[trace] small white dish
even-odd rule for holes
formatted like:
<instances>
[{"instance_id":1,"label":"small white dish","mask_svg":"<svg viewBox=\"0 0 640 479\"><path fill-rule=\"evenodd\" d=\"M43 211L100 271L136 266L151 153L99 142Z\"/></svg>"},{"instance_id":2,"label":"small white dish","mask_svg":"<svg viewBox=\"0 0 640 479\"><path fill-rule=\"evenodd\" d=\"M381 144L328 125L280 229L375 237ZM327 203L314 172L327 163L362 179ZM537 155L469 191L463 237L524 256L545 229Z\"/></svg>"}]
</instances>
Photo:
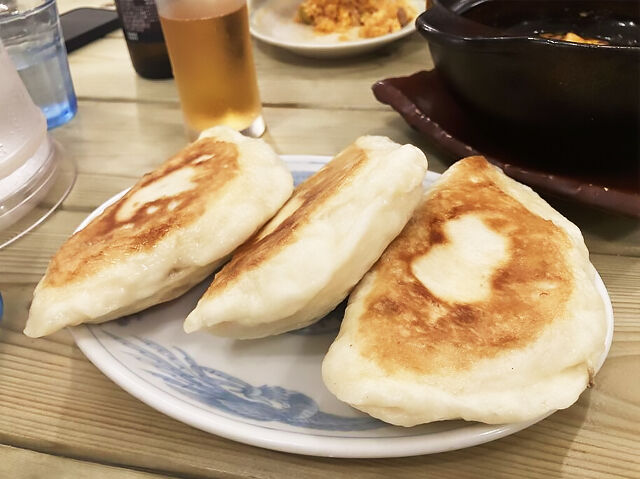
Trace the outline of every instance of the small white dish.
<instances>
[{"instance_id":1,"label":"small white dish","mask_svg":"<svg viewBox=\"0 0 640 479\"><path fill-rule=\"evenodd\" d=\"M340 40L340 34L329 34L325 35L314 33L313 27L295 22L294 17L302 0L251 0L250 5L249 22L251 34L256 38L266 43L280 47L303 56L319 58L336 58L352 56L372 51L410 34L415 31L414 16L404 28L392 33L372 38L358 38L356 29L352 29L348 34L349 40ZM424 1L408 0L416 12L416 16L424 10Z\"/></svg>"},{"instance_id":2,"label":"small white dish","mask_svg":"<svg viewBox=\"0 0 640 479\"><path fill-rule=\"evenodd\" d=\"M316 324L301 330L263 339L239 341L216 337L205 332L185 334L182 322L211 282L209 278L178 299L121 319L97 325L83 325L70 329L76 342L85 355L103 372L124 389L150 406L180 421L205 431L247 444L292 453L333 457L367 458L398 457L434 453L472 446L494 440L519 431L539 421L541 417L523 424L491 425L461 421L445 421L409 428L395 427L376 420L337 400L324 386L321 376L321 361L338 331L342 313L340 307ZM331 157L288 155L282 157L290 168L297 184L322 167ZM608 330L605 349L598 370L606 358L613 335L613 313L606 289L598 276L598 290L607 306ZM79 230L121 196L123 192L109 200L95 211L80 225ZM440 175L429 171L425 180L426 188Z\"/></svg>"}]
</instances>

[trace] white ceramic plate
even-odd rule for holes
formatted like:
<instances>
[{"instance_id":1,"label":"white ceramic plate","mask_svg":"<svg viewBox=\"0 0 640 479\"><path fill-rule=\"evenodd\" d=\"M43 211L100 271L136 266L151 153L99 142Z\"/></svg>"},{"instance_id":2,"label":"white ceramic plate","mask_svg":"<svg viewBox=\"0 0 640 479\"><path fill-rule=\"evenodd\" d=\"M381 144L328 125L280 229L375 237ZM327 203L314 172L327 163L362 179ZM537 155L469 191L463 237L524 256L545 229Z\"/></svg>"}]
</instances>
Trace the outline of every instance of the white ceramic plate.
<instances>
[{"instance_id":1,"label":"white ceramic plate","mask_svg":"<svg viewBox=\"0 0 640 479\"><path fill-rule=\"evenodd\" d=\"M297 9L302 0L251 0L250 5L249 21L251 34L263 42L274 45L304 56L320 58L334 58L351 56L375 50L389 43L406 36L415 31L414 18L402 29L392 33L378 37L363 39L358 37L356 28L349 32L349 40L340 40L340 34L332 34L322 35L314 33L313 27L295 22L293 19ZM422 13L425 4L423 0L408 0L409 4L413 6L417 14Z\"/></svg>"},{"instance_id":2,"label":"white ceramic plate","mask_svg":"<svg viewBox=\"0 0 640 479\"><path fill-rule=\"evenodd\" d=\"M240 442L281 451L320 456L369 458L406 456L440 452L477 445L514 433L539 421L542 417L530 422L495 426L463 421L444 421L411 428L394 427L373 419L334 398L324 386L321 376L321 361L338 331L342 312L340 307L318 323L301 330L263 339L240 341L215 337L205 332L185 334L182 328L183 320L209 285L209 279L178 299L125 318L97 325L84 325L70 329L78 345L93 363L117 384L147 404L176 419L200 429ZM292 171L296 184L317 170L331 158L301 155L283 157ZM609 298L603 283L598 276L598 289L607 306L608 329L605 352L598 369L604 361L612 339L613 315ZM125 192L107 201L81 224L80 229ZM440 175L429 172L424 183L427 187Z\"/></svg>"}]
</instances>

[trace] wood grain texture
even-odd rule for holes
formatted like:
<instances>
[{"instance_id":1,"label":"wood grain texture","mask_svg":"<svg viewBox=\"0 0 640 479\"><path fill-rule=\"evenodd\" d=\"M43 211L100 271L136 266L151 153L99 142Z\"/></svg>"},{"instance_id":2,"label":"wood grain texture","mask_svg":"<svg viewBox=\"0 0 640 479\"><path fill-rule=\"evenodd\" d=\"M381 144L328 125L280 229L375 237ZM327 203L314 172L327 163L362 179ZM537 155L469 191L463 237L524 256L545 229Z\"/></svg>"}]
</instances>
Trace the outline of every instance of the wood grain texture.
<instances>
[{"instance_id":1,"label":"wood grain texture","mask_svg":"<svg viewBox=\"0 0 640 479\"><path fill-rule=\"evenodd\" d=\"M254 56L262 102L267 106L309 107L384 111L388 108L375 100L370 88L376 81L386 78L407 75L419 70L431 69L433 65L425 42L415 33L406 39L391 44L376 52L353 58L333 60L310 59L298 56L254 40ZM122 34L118 33L79 49L69 55L72 77L79 100L91 100L165 103L175 105L179 102L174 80L146 80L135 75ZM118 69L113 69L114 64L120 65Z\"/></svg>"},{"instance_id":2,"label":"wood grain texture","mask_svg":"<svg viewBox=\"0 0 640 479\"><path fill-rule=\"evenodd\" d=\"M609 356L594 385L571 407L513 436L473 448L428 456L379 460L349 460L298 456L251 447L202 432L158 413L119 388L86 360L66 330L36 341L22 335L33 288L42 275L52 254L90 211L182 147L186 141L173 80L153 81L141 79L134 74L120 30L70 55L71 71L80 100L77 118L52 133L79 167L78 183L59 211L26 237L0 251L0 289L7 305L0 327L0 478L143 478L147 477L236 478L350 478L427 477L432 478L523 477L640 478L640 267L640 222L551 198L551 204L579 226L613 301L615 320L614 342ZM442 172L452 160L407 127L399 115L375 101L369 87L377 79L408 74L433 65L422 40L415 34L378 52L358 58L333 61L306 60L255 41L254 48L268 131L264 138L280 153L334 154L362 134L382 134L400 142L411 142L426 151L432 171ZM58 0L60 12L82 6L104 6L109 0Z\"/></svg>"},{"instance_id":3,"label":"wood grain texture","mask_svg":"<svg viewBox=\"0 0 640 479\"><path fill-rule=\"evenodd\" d=\"M66 152L77 164L79 175L73 190L62 206L50 219L21 241L0 250L0 278L5 281L36 282L43 273L49 258L84 218L96 207L115 194L130 186L141 176L155 167L186 144L178 105L121 103L88 101L81 103L77 119L52 133ZM299 153L333 155L362 134L381 134L403 143L414 143L426 152L431 171L443 172L450 160L443 157L414 132L393 112L346 111L340 112L340 122L335 122L336 112L329 110L311 110L291 108L266 108L265 113L269 129L265 138L279 153L290 154ZM640 221L587 209L569 202L548 198L551 203L582 229L588 247L592 253L621 254L640 257ZM11 235L13 230L9 229L0 235ZM323 125L320 135L318 125Z\"/></svg>"},{"instance_id":4,"label":"wood grain texture","mask_svg":"<svg viewBox=\"0 0 640 479\"><path fill-rule=\"evenodd\" d=\"M63 14L71 10L78 8L88 7L95 8L100 8L115 9L115 4L113 0L64 0L57 2L57 5L59 14Z\"/></svg>"},{"instance_id":5,"label":"wood grain texture","mask_svg":"<svg viewBox=\"0 0 640 479\"><path fill-rule=\"evenodd\" d=\"M67 125L53 131L53 136L62 145L65 154L74 159L81 174L136 178L153 168L187 144L187 140L183 130L181 114L178 105L170 104L84 101L80 104L77 117ZM293 108L266 108L264 114L268 129L264 138L281 154L309 154L332 155L352 142L356 137L367 134L386 135L399 142L411 142L425 150L431 160L431 170L442 171L447 167L444 159L416 134L392 111L371 112L367 111L341 111L337 122L337 112L332 110L312 110Z\"/></svg>"},{"instance_id":6,"label":"wood grain texture","mask_svg":"<svg viewBox=\"0 0 640 479\"><path fill-rule=\"evenodd\" d=\"M14 478L25 477L37 479L42 478L71 479L87 478L94 479L157 479L168 478L169 476L161 475L105 465L71 459L24 449L0 445L0 478Z\"/></svg>"}]
</instances>

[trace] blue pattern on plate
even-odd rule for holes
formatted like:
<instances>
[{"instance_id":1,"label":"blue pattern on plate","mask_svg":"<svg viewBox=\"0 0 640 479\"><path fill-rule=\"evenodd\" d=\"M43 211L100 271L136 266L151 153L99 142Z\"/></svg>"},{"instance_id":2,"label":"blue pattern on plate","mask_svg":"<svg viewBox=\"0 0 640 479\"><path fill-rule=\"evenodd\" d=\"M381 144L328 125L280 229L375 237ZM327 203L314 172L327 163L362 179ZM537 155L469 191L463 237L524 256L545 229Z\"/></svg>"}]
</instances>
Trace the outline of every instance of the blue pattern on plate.
<instances>
[{"instance_id":1,"label":"blue pattern on plate","mask_svg":"<svg viewBox=\"0 0 640 479\"><path fill-rule=\"evenodd\" d=\"M142 319L142 315L138 313L137 313L132 314L127 316L124 316L113 321L115 323L122 327L125 327L129 325L132 320L138 320Z\"/></svg>"},{"instance_id":2,"label":"blue pattern on plate","mask_svg":"<svg viewBox=\"0 0 640 479\"><path fill-rule=\"evenodd\" d=\"M317 403L310 397L302 393L278 386L262 385L257 387L222 371L200 365L187 353L178 347L174 347L176 354L169 349L149 339L134 337L135 341L123 338L104 330L105 334L127 348L131 354L150 368L146 372L161 379L167 386L200 402L229 414L240 416L247 419L271 422L278 422L292 426L331 431L362 431L380 428L386 424L370 417L347 417L321 412ZM343 302L334 310L318 322L301 329L289 333L298 335L320 335L338 332L347 302ZM298 185L315 172L309 171L293 171L294 184ZM127 327L132 320L142 320L142 315L134 314L114 321L121 327Z\"/></svg>"},{"instance_id":3,"label":"blue pattern on plate","mask_svg":"<svg viewBox=\"0 0 640 479\"><path fill-rule=\"evenodd\" d=\"M146 371L164 382L167 386L200 402L229 414L253 420L278 422L292 426L333 431L363 431L383 427L384 423L370 417L344 417L320 411L317 403L305 394L278 386L262 385L256 387L238 378L215 369L199 365L189 354L177 347L173 348L177 354L157 343L148 339L135 337L135 341L123 338L103 329L104 333L127 348L132 355L149 367Z\"/></svg>"},{"instance_id":4,"label":"blue pattern on plate","mask_svg":"<svg viewBox=\"0 0 640 479\"><path fill-rule=\"evenodd\" d=\"M301 183L314 173L314 171L293 171L292 174L294 181L294 185L296 186Z\"/></svg>"}]
</instances>

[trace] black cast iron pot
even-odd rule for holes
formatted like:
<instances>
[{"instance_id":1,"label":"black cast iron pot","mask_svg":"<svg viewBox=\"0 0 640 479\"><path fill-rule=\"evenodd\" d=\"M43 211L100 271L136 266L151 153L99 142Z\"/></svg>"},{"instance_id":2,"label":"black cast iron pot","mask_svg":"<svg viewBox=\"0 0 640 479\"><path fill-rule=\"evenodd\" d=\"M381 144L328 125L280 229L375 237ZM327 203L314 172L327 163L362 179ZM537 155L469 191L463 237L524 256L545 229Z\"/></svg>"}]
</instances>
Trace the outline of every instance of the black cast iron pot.
<instances>
[{"instance_id":1,"label":"black cast iron pot","mask_svg":"<svg viewBox=\"0 0 640 479\"><path fill-rule=\"evenodd\" d=\"M417 29L428 42L436 68L456 95L472 109L506 124L535 126L539 128L583 128L592 131L602 128L616 128L637 136L640 113L640 0L434 0L431 7L416 20ZM542 33L565 33L570 31L584 37L606 40L608 45L583 44L543 38Z\"/></svg>"}]
</instances>

